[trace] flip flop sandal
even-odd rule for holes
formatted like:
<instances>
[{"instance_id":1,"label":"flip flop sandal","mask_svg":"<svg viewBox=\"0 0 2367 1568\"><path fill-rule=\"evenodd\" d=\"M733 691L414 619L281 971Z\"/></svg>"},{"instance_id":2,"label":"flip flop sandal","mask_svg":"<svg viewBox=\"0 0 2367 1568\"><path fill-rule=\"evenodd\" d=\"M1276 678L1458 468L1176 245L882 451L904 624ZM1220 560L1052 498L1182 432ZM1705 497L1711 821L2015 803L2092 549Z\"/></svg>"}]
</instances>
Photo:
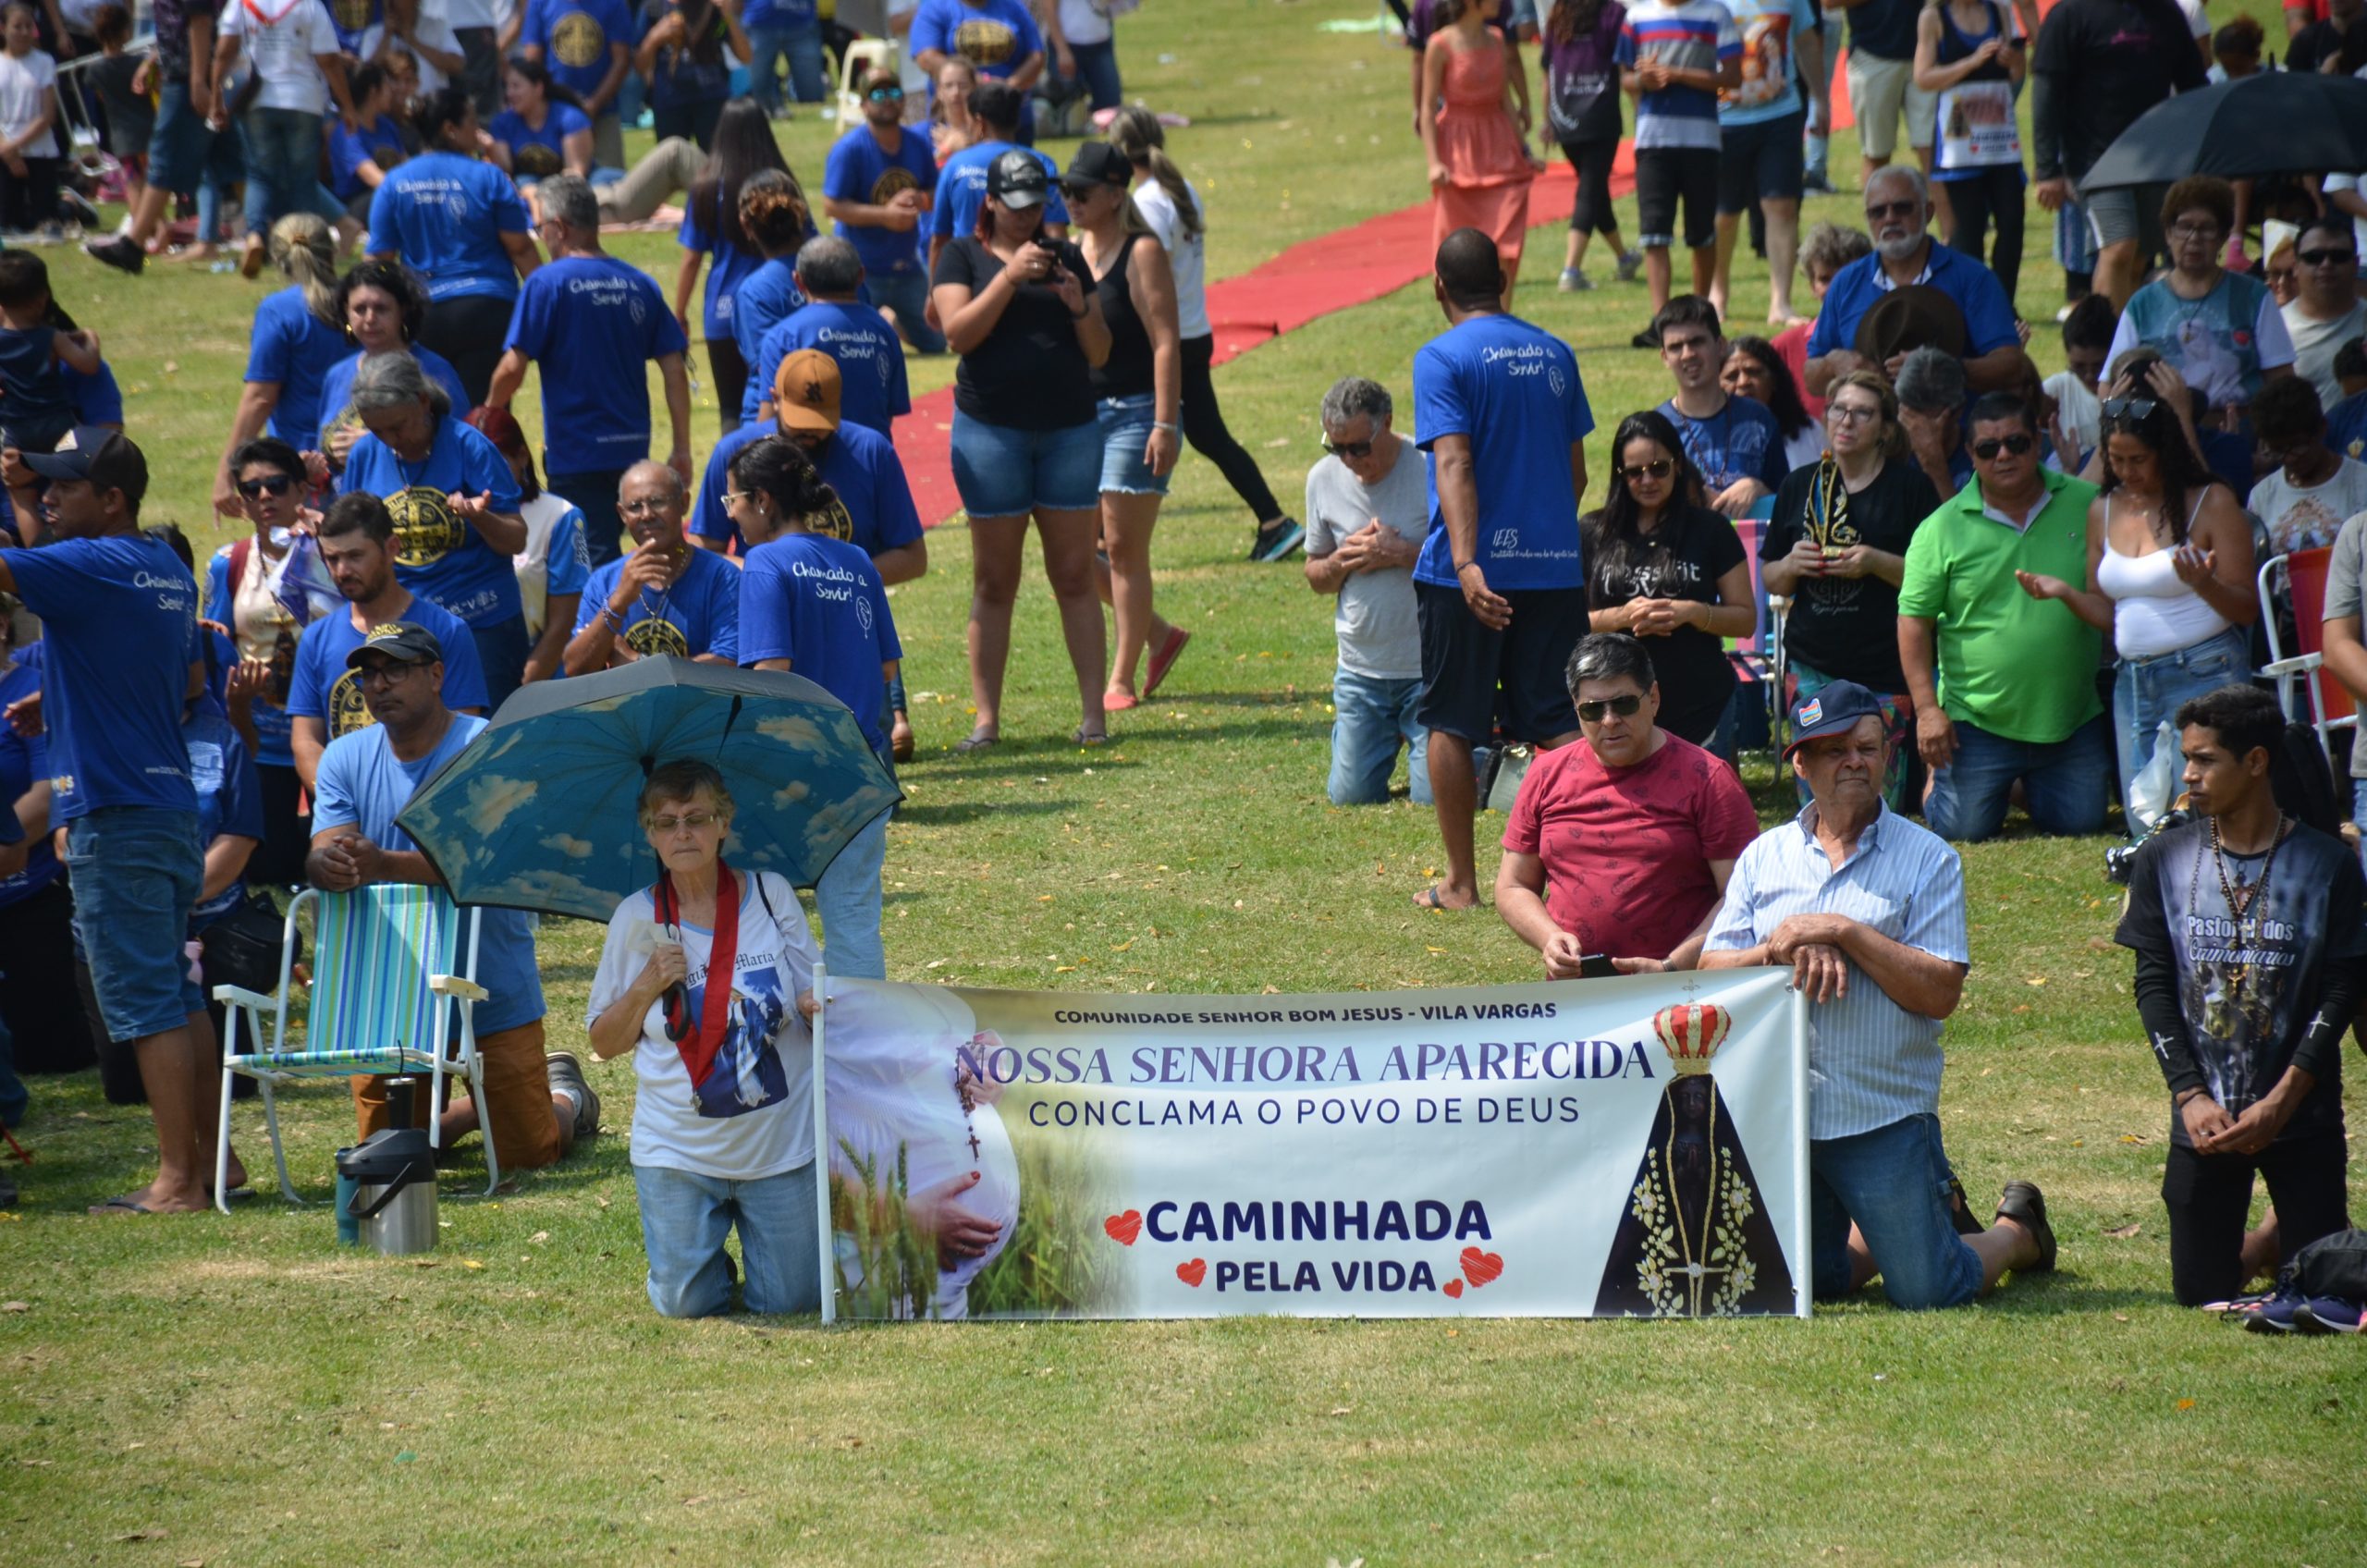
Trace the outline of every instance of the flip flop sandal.
<instances>
[{"instance_id":1,"label":"flip flop sandal","mask_svg":"<svg viewBox=\"0 0 2367 1568\"><path fill-rule=\"evenodd\" d=\"M1464 913L1477 908L1477 904L1460 907L1445 905L1441 900L1438 885L1432 885L1417 896L1416 901L1418 907L1447 913Z\"/></svg>"},{"instance_id":2,"label":"flip flop sandal","mask_svg":"<svg viewBox=\"0 0 2367 1568\"><path fill-rule=\"evenodd\" d=\"M1072 742L1082 747L1099 747L1107 744L1110 738L1106 733L1087 733L1081 726L1072 733Z\"/></svg>"},{"instance_id":3,"label":"flip flop sandal","mask_svg":"<svg viewBox=\"0 0 2367 1568\"><path fill-rule=\"evenodd\" d=\"M956 742L952 749L956 753L968 754L998 745L1000 741L1000 736L985 736L972 735Z\"/></svg>"},{"instance_id":4,"label":"flip flop sandal","mask_svg":"<svg viewBox=\"0 0 2367 1568\"><path fill-rule=\"evenodd\" d=\"M157 1213L129 1195L112 1198L102 1204L89 1207L87 1213L95 1217L110 1217L121 1215L133 1215L149 1216Z\"/></svg>"}]
</instances>

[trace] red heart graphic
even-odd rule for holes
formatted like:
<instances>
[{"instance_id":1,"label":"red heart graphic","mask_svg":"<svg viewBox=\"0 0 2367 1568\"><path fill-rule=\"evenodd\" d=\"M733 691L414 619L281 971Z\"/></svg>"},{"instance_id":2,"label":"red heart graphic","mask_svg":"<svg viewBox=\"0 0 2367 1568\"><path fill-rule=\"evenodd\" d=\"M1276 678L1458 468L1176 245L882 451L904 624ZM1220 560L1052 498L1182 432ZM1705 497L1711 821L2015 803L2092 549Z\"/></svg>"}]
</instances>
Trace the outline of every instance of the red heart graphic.
<instances>
[{"instance_id":1,"label":"red heart graphic","mask_svg":"<svg viewBox=\"0 0 2367 1568\"><path fill-rule=\"evenodd\" d=\"M1451 1278L1443 1287L1444 1293L1451 1298L1460 1298L1464 1292L1465 1281L1460 1278Z\"/></svg>"},{"instance_id":2,"label":"red heart graphic","mask_svg":"<svg viewBox=\"0 0 2367 1568\"><path fill-rule=\"evenodd\" d=\"M1497 1279L1503 1271L1504 1263L1501 1255L1483 1252L1474 1245L1464 1249L1460 1259L1463 1272L1474 1288L1483 1287Z\"/></svg>"},{"instance_id":3,"label":"red heart graphic","mask_svg":"<svg viewBox=\"0 0 2367 1568\"><path fill-rule=\"evenodd\" d=\"M1131 1246L1135 1243L1142 1230L1143 1218L1139 1210L1130 1209L1121 1214L1105 1218L1104 1226L1106 1233L1122 1245Z\"/></svg>"},{"instance_id":4,"label":"red heart graphic","mask_svg":"<svg viewBox=\"0 0 2367 1568\"><path fill-rule=\"evenodd\" d=\"M1189 1286L1198 1288L1205 1280L1208 1266L1205 1259L1196 1258L1179 1266L1175 1269L1177 1277Z\"/></svg>"}]
</instances>

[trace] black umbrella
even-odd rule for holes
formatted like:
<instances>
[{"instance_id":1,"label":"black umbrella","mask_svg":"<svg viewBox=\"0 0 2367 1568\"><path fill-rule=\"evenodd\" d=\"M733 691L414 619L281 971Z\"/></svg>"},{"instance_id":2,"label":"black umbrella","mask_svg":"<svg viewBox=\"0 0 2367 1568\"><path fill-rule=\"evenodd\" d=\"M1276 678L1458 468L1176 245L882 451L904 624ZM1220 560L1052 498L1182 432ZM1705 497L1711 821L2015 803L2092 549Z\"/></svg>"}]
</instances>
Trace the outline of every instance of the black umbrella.
<instances>
[{"instance_id":1,"label":"black umbrella","mask_svg":"<svg viewBox=\"0 0 2367 1568\"><path fill-rule=\"evenodd\" d=\"M2193 174L2214 175L2231 179L2290 173L2356 172L2367 168L2367 82L2343 74L2263 72L2173 97L2151 109L2128 127L2079 181L2081 190L2168 183Z\"/></svg>"}]
</instances>

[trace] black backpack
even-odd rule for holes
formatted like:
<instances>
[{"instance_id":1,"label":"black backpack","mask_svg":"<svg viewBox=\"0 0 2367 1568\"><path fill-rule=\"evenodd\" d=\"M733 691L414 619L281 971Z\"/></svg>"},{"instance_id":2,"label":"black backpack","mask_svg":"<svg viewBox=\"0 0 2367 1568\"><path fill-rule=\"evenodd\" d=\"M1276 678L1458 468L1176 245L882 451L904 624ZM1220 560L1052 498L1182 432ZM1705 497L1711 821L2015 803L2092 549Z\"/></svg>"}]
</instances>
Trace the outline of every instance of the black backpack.
<instances>
[{"instance_id":1,"label":"black backpack","mask_svg":"<svg viewBox=\"0 0 2367 1568\"><path fill-rule=\"evenodd\" d=\"M2304 1246L2295 1256L2287 1271L2299 1292L2312 1298L2332 1298L2367 1305L2367 1231L2354 1229L2332 1233Z\"/></svg>"}]
</instances>

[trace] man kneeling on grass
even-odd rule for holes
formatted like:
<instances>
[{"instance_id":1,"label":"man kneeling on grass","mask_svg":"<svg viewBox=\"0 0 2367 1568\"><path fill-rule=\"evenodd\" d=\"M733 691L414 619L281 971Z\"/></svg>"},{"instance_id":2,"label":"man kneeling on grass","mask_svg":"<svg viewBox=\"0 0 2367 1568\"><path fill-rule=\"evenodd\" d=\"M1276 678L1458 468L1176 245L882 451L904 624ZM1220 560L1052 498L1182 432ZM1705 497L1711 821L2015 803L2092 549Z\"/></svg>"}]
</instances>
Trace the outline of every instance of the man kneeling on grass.
<instances>
[{"instance_id":1,"label":"man kneeling on grass","mask_svg":"<svg viewBox=\"0 0 2367 1568\"><path fill-rule=\"evenodd\" d=\"M2338 1075L2342 1035L2357 1012L2367 939L2361 916L2367 888L2356 856L2337 839L2285 815L2272 793L2269 761L2282 742L2285 718L2270 693L2239 684L2187 702L2178 712L2185 788L2196 820L2150 838L2136 855L2117 940L2135 951L2137 1007L2174 1099L2163 1193L2168 1209L2172 1289L2189 1306L2234 1297L2250 1276L2244 1231L2255 1174L2266 1181L2284 1260L2318 1237L2345 1229L2347 1158Z\"/></svg>"},{"instance_id":2,"label":"man kneeling on grass","mask_svg":"<svg viewBox=\"0 0 2367 1568\"><path fill-rule=\"evenodd\" d=\"M1820 1300L1849 1295L1879 1273L1891 1304L1909 1309L1957 1305L1993 1288L2005 1272L2052 1270L2057 1248L2039 1187L2024 1180L2006 1182L1993 1229L1964 1236L1951 1208L1952 1175L1942 1146L1937 1110L1943 1069L1942 1025L1960 1001L1969 958L1960 859L1936 836L1886 808L1880 791L1889 760L1885 709L1870 691L1837 680L1796 705L1787 758L1813 798L1796 820L1760 836L1737 859L1699 964L1703 969L1788 964L1810 1005L1809 1194L1814 1292Z\"/></svg>"}]
</instances>

